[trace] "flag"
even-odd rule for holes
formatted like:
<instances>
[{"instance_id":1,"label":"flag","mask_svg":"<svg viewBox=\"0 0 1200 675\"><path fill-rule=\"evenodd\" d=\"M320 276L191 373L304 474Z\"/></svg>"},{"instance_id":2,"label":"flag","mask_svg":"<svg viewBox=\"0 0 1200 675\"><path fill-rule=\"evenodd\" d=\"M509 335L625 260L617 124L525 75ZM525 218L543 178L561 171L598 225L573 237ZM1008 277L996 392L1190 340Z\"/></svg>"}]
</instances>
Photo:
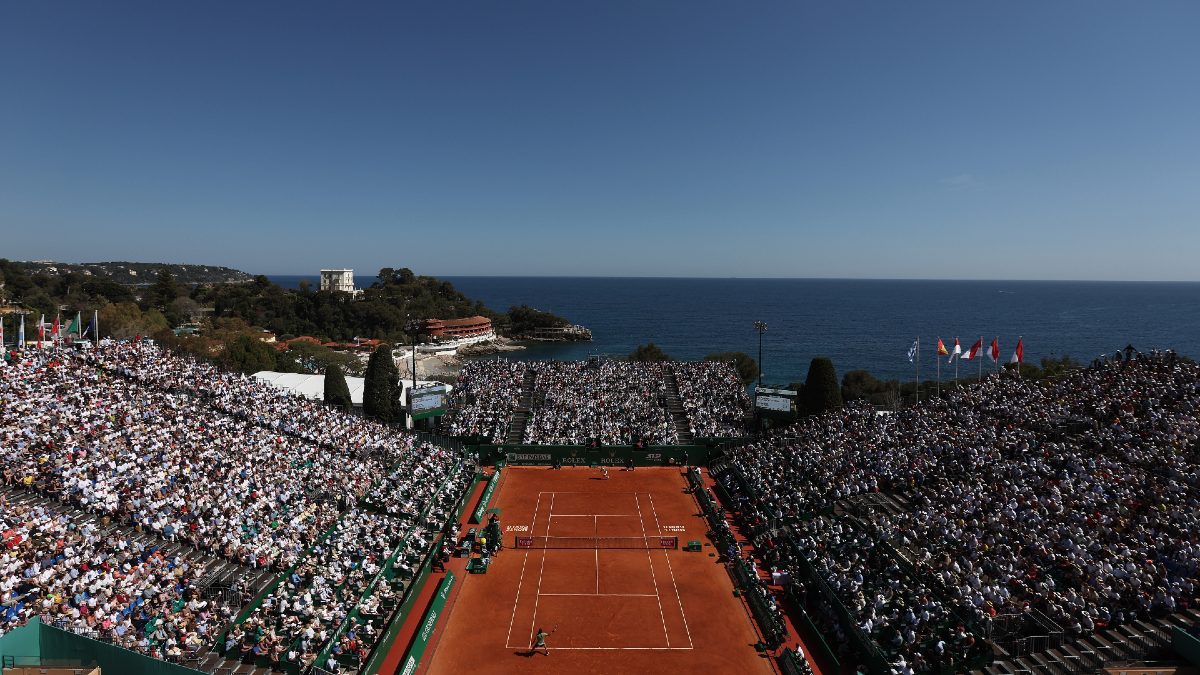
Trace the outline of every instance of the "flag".
<instances>
[{"instance_id":1,"label":"flag","mask_svg":"<svg viewBox=\"0 0 1200 675\"><path fill-rule=\"evenodd\" d=\"M1023 341L1019 340L1018 344L1010 361L1010 363L1023 363Z\"/></svg>"},{"instance_id":2,"label":"flag","mask_svg":"<svg viewBox=\"0 0 1200 675\"><path fill-rule=\"evenodd\" d=\"M993 341L988 349L987 354L993 361L997 361L999 354L998 342L998 338Z\"/></svg>"},{"instance_id":3,"label":"flag","mask_svg":"<svg viewBox=\"0 0 1200 675\"><path fill-rule=\"evenodd\" d=\"M52 329L52 341L56 346L59 341L60 335L60 315L56 315L56 317Z\"/></svg>"},{"instance_id":4,"label":"flag","mask_svg":"<svg viewBox=\"0 0 1200 675\"><path fill-rule=\"evenodd\" d=\"M969 360L975 359L979 352L982 348L982 338L978 341L972 346L966 354L965 358Z\"/></svg>"},{"instance_id":5,"label":"flag","mask_svg":"<svg viewBox=\"0 0 1200 675\"><path fill-rule=\"evenodd\" d=\"M88 327L84 332L87 333L91 333L93 341L97 341L96 329L97 331L97 320L98 310L94 315Z\"/></svg>"},{"instance_id":6,"label":"flag","mask_svg":"<svg viewBox=\"0 0 1200 675\"><path fill-rule=\"evenodd\" d=\"M68 335L75 332L78 336L80 329L80 315L77 311L77 315L70 325L68 326L67 331Z\"/></svg>"},{"instance_id":7,"label":"flag","mask_svg":"<svg viewBox=\"0 0 1200 675\"><path fill-rule=\"evenodd\" d=\"M24 316L22 315L20 320L20 324L18 340L19 349L23 352L25 348L25 335Z\"/></svg>"},{"instance_id":8,"label":"flag","mask_svg":"<svg viewBox=\"0 0 1200 675\"><path fill-rule=\"evenodd\" d=\"M948 355L949 352L939 337L937 347L937 355Z\"/></svg>"},{"instance_id":9,"label":"flag","mask_svg":"<svg viewBox=\"0 0 1200 675\"><path fill-rule=\"evenodd\" d=\"M953 349L950 353L950 359L947 360L953 360L956 356L961 355L962 351L961 346L957 337L956 336L955 343Z\"/></svg>"},{"instance_id":10,"label":"flag","mask_svg":"<svg viewBox=\"0 0 1200 675\"><path fill-rule=\"evenodd\" d=\"M42 314L38 324L38 348L39 350L43 348L43 344L45 329L45 319L44 314Z\"/></svg>"},{"instance_id":11,"label":"flag","mask_svg":"<svg viewBox=\"0 0 1200 675\"><path fill-rule=\"evenodd\" d=\"M917 351L918 346L918 342L914 341L908 352L908 361L913 362L915 356Z\"/></svg>"}]
</instances>

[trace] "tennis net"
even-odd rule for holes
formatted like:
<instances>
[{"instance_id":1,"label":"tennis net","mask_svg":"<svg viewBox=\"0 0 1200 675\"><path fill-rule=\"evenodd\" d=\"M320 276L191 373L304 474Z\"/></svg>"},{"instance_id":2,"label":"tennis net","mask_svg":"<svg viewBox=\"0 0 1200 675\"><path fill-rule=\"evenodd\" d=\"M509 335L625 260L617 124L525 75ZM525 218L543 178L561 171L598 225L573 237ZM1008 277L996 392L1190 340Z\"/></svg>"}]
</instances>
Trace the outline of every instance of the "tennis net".
<instances>
[{"instance_id":1,"label":"tennis net","mask_svg":"<svg viewBox=\"0 0 1200 675\"><path fill-rule=\"evenodd\" d=\"M519 549L678 549L678 537L673 536L615 537L562 537L540 536L516 536L515 547Z\"/></svg>"}]
</instances>

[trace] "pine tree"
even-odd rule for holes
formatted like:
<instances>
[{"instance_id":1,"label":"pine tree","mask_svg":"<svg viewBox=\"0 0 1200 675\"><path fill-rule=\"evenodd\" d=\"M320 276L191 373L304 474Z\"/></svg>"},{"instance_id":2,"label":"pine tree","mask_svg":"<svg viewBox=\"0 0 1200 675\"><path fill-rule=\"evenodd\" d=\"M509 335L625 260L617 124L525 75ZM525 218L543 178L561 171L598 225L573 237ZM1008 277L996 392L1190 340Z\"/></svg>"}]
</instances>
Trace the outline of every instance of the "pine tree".
<instances>
[{"instance_id":1,"label":"pine tree","mask_svg":"<svg viewBox=\"0 0 1200 675\"><path fill-rule=\"evenodd\" d=\"M391 423L401 411L397 405L399 398L399 372L393 360L391 346L386 344L380 346L371 356L368 362L364 384L363 408L365 414Z\"/></svg>"},{"instance_id":2,"label":"pine tree","mask_svg":"<svg viewBox=\"0 0 1200 675\"><path fill-rule=\"evenodd\" d=\"M327 369L324 376L324 400L327 404L350 411L353 405L349 389L341 367L336 364L332 364Z\"/></svg>"},{"instance_id":3,"label":"pine tree","mask_svg":"<svg viewBox=\"0 0 1200 675\"><path fill-rule=\"evenodd\" d=\"M811 362L807 378L803 390L805 405L805 413L810 414L819 414L828 410L840 408L843 404L841 390L833 363L828 357L814 357Z\"/></svg>"}]
</instances>

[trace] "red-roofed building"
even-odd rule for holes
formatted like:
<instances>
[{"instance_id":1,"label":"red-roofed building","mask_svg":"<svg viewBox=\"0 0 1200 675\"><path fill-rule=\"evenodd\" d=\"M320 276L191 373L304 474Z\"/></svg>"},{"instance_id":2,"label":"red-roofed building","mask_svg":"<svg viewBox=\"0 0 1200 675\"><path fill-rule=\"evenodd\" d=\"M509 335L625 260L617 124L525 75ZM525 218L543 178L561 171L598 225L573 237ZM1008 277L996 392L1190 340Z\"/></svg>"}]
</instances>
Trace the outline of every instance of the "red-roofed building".
<instances>
[{"instance_id":1,"label":"red-roofed building","mask_svg":"<svg viewBox=\"0 0 1200 675\"><path fill-rule=\"evenodd\" d=\"M450 319L446 320L434 319L421 320L417 333L442 341L488 339L494 336L491 321L484 317L476 316L462 319Z\"/></svg>"}]
</instances>

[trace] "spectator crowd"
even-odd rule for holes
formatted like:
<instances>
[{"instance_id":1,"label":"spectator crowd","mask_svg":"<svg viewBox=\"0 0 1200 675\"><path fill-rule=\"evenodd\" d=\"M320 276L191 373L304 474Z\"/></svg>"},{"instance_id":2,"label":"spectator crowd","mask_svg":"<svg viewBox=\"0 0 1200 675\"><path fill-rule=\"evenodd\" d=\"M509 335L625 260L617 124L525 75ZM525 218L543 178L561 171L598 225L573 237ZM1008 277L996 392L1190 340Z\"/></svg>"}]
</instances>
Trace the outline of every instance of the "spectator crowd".
<instances>
[{"instance_id":1,"label":"spectator crowd","mask_svg":"<svg viewBox=\"0 0 1200 675\"><path fill-rule=\"evenodd\" d=\"M525 363L502 360L467 361L462 368L445 421L450 436L476 436L484 438L487 442L502 443L507 441L508 428L512 414L518 405L523 375L527 369Z\"/></svg>"},{"instance_id":2,"label":"spectator crowd","mask_svg":"<svg viewBox=\"0 0 1200 675\"><path fill-rule=\"evenodd\" d=\"M319 577L343 594L367 593L365 582L399 540L400 531L431 501L439 483L462 459L432 444L414 444L415 437L306 399L283 394L245 375L224 372L149 343L107 342L96 350L45 349L25 356L0 369L0 469L5 485L0 496L2 628L7 631L37 616L74 631L176 661L212 642L251 596L244 586L213 596L206 587L200 558L219 559L276 575L300 563L309 589ZM334 622L345 607L332 599L295 619L312 629L311 613ZM385 504L378 514L354 511L360 500Z\"/></svg>"},{"instance_id":3,"label":"spectator crowd","mask_svg":"<svg viewBox=\"0 0 1200 675\"><path fill-rule=\"evenodd\" d=\"M669 409L668 378L674 376L689 430L694 438L739 437L747 435L746 415L751 402L733 363L689 362L656 363L591 359L587 361L545 362L474 361L463 366L447 418L450 435L482 436L496 443L506 442L513 415L521 401L523 382L527 374L532 375L532 385L527 393L530 412L524 428L523 443L579 445L591 440L610 445L623 445L641 442L652 445L679 444L679 431Z\"/></svg>"},{"instance_id":4,"label":"spectator crowd","mask_svg":"<svg viewBox=\"0 0 1200 675\"><path fill-rule=\"evenodd\" d=\"M981 649L975 636L1033 613L1075 638L1103 628L1166 615L1197 603L1200 560L1200 486L1196 485L1200 367L1168 351L1097 362L1043 384L1003 374L895 414L880 414L862 403L800 421L781 435L734 450L731 460L744 484L730 470L721 479L754 523L787 523L786 536L765 538L766 560L795 579L806 579L796 556L802 555L854 618L855 626L843 625L836 613L820 609L826 598L809 593L809 606L831 645L847 651L849 634L860 630L888 654L896 670L918 672L970 658Z\"/></svg>"}]
</instances>

